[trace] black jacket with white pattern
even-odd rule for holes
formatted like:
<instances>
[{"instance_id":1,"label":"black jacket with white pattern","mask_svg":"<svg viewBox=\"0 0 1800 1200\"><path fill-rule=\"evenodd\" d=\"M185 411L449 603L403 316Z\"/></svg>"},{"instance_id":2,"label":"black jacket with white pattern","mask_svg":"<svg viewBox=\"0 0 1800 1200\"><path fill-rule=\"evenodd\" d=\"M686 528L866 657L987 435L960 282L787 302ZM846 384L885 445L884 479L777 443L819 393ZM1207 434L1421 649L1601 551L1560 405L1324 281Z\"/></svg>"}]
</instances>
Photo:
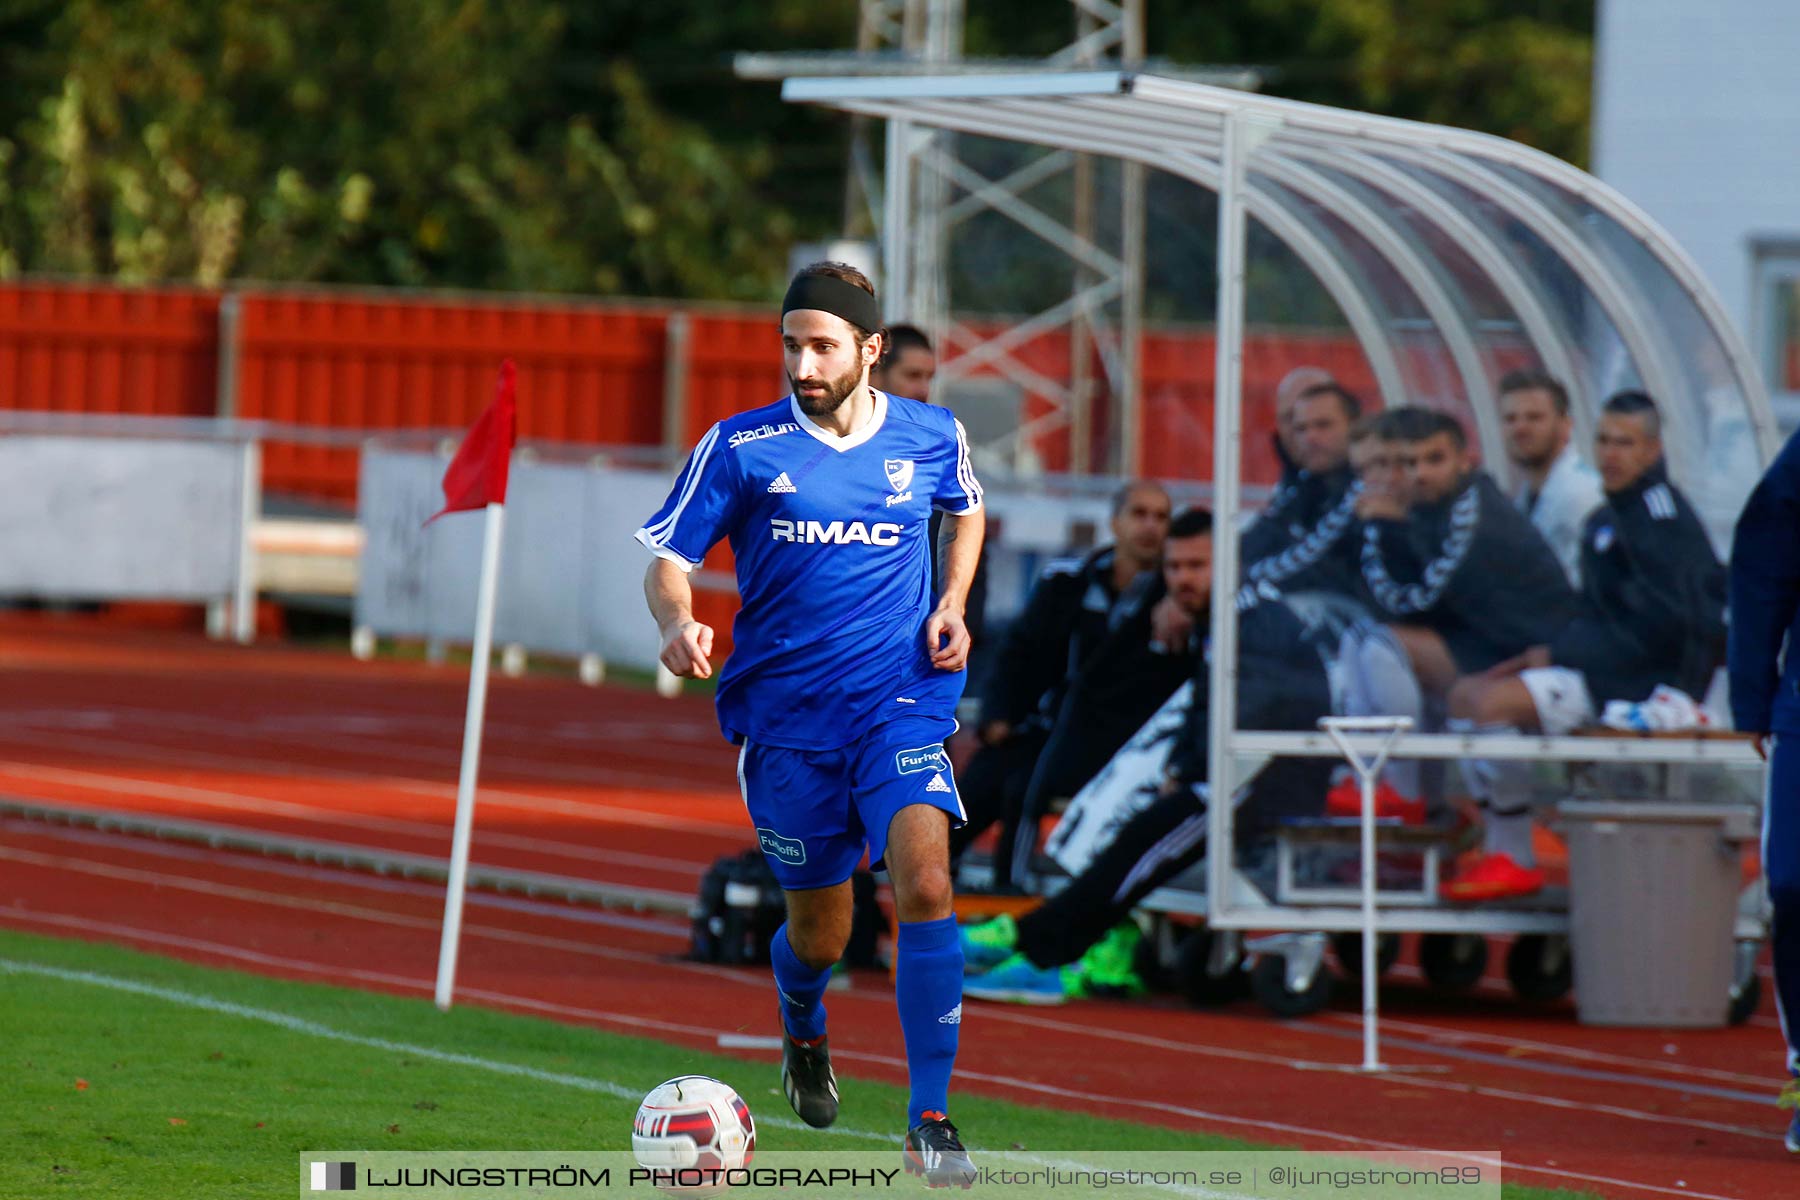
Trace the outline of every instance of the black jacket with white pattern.
<instances>
[{"instance_id":1,"label":"black jacket with white pattern","mask_svg":"<svg viewBox=\"0 0 1800 1200\"><path fill-rule=\"evenodd\" d=\"M1360 573L1360 542L1355 507L1362 490L1348 466L1320 474L1300 471L1279 486L1269 505L1241 536L1240 551L1244 582L1272 584L1285 592L1322 591L1366 600Z\"/></svg>"},{"instance_id":2,"label":"black jacket with white pattern","mask_svg":"<svg viewBox=\"0 0 1800 1200\"><path fill-rule=\"evenodd\" d=\"M1679 688L1701 699L1724 652L1726 574L1693 507L1670 482L1660 462L1628 487L1606 494L1605 503L1588 516L1582 531L1580 608L1575 620L1551 643L1552 662L1583 672L1596 707L1614 699L1642 701L1661 683Z\"/></svg>"},{"instance_id":3,"label":"black jacket with white pattern","mask_svg":"<svg viewBox=\"0 0 1800 1200\"><path fill-rule=\"evenodd\" d=\"M1563 569L1541 534L1483 471L1475 471L1442 503L1414 506L1406 521L1368 521L1362 553L1363 578L1380 617L1393 623L1422 625L1438 631L1453 648L1478 644L1487 662L1471 664L1458 655L1458 665L1475 670L1555 639L1575 613L1575 597Z\"/></svg>"}]
</instances>

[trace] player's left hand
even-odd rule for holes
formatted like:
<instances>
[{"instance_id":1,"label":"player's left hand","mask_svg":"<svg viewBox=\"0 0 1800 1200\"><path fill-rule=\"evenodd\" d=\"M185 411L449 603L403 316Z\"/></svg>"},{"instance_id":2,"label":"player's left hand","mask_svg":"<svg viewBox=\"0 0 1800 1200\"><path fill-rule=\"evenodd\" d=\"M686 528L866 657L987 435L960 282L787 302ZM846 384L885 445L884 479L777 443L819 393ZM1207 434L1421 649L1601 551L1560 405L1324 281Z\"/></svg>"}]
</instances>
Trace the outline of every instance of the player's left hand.
<instances>
[{"instance_id":1,"label":"player's left hand","mask_svg":"<svg viewBox=\"0 0 1800 1200\"><path fill-rule=\"evenodd\" d=\"M966 665L971 645L971 639L962 611L941 607L931 613L925 629L927 648L933 667L946 671L962 670Z\"/></svg>"}]
</instances>

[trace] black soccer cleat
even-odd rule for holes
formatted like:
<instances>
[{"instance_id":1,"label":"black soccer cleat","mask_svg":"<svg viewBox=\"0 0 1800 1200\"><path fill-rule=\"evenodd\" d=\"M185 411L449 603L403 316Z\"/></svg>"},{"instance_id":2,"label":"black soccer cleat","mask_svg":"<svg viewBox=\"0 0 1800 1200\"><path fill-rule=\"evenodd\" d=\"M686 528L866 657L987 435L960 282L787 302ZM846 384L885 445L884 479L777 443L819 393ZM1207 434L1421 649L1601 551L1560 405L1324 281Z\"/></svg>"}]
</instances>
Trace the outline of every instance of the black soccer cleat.
<instances>
[{"instance_id":1,"label":"black soccer cleat","mask_svg":"<svg viewBox=\"0 0 1800 1200\"><path fill-rule=\"evenodd\" d=\"M903 1166L908 1174L921 1176L928 1188L960 1187L968 1190L976 1180L976 1169L956 1130L943 1113L926 1112L920 1122L909 1130L903 1142Z\"/></svg>"},{"instance_id":2,"label":"black soccer cleat","mask_svg":"<svg viewBox=\"0 0 1800 1200\"><path fill-rule=\"evenodd\" d=\"M825 1037L811 1044L796 1041L792 1036L783 1036L782 1082L784 1091L795 1113L808 1125L817 1128L829 1127L836 1119L839 1111L839 1097Z\"/></svg>"}]
</instances>

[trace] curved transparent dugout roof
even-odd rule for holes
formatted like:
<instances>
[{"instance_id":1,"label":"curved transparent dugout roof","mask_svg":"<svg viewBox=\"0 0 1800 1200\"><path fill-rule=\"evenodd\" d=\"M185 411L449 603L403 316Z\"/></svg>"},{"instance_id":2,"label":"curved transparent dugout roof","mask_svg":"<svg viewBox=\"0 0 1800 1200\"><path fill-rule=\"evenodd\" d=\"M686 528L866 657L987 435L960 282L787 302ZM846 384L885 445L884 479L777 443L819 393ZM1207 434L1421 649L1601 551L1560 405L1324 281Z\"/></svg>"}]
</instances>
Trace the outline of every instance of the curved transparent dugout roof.
<instances>
[{"instance_id":1,"label":"curved transparent dugout roof","mask_svg":"<svg viewBox=\"0 0 1800 1200\"><path fill-rule=\"evenodd\" d=\"M1284 243L1340 306L1368 362L1383 404L1424 403L1458 412L1479 444L1486 464L1505 474L1494 385L1506 367L1532 361L1569 383L1580 444L1587 444L1601 403L1618 389L1642 388L1664 412L1666 453L1672 474L1693 500L1722 550L1741 504L1780 442L1760 375L1709 285L1686 253L1640 209L1601 181L1553 157L1501 138L1129 72L1098 71L1029 75L789 79L785 99L948 130L1135 161L1217 191L1227 124L1234 121L1245 146L1245 199L1249 218Z\"/></svg>"}]
</instances>

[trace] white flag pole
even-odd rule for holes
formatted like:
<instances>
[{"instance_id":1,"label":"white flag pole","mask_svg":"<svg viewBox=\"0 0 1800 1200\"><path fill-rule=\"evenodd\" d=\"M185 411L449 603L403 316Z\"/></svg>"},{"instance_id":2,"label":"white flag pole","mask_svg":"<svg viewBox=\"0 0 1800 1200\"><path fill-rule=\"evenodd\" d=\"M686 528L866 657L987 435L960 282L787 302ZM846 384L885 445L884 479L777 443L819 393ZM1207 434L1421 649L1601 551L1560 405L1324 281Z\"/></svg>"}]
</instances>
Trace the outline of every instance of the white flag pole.
<instances>
[{"instance_id":1,"label":"white flag pole","mask_svg":"<svg viewBox=\"0 0 1800 1200\"><path fill-rule=\"evenodd\" d=\"M452 848L435 995L436 1007L446 1012L451 1007L458 953L486 699L504 512L504 504L490 502L487 507L476 622Z\"/></svg>"}]
</instances>

